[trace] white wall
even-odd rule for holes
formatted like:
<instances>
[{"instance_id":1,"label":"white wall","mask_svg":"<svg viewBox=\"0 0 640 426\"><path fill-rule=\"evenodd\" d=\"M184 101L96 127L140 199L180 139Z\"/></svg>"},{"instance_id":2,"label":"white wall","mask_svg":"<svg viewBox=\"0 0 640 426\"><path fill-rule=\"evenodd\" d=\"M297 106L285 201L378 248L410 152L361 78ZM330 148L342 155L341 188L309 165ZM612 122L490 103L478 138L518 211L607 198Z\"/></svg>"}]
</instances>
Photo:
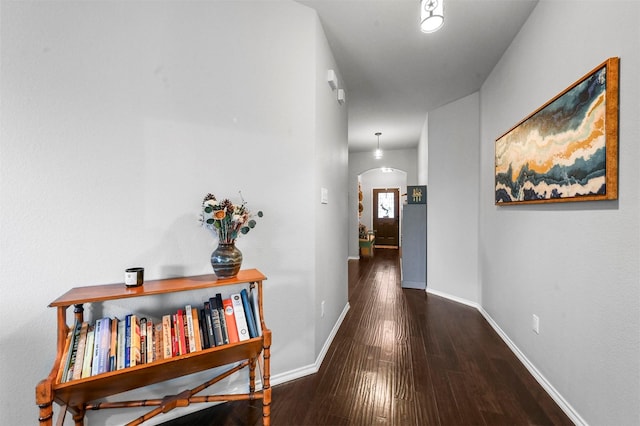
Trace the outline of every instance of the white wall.
<instances>
[{"instance_id":1,"label":"white wall","mask_svg":"<svg viewBox=\"0 0 640 426\"><path fill-rule=\"evenodd\" d=\"M317 97L315 112L315 127L316 139L314 157L315 182L310 192L315 210L315 216L309 220L309 227L315 229L315 281L314 320L316 327L315 349L316 363L322 360L317 358L329 341L327 339L348 302L347 269L348 241L345 237L348 233L348 218L344 214L348 209L347 178L348 172L347 121L347 103L340 105L337 101L337 91L330 88L326 81L327 69L336 70L339 82L343 81L319 21L316 20L315 28ZM326 204L321 203L321 188L326 188L328 196ZM341 82L341 88L348 90ZM324 304L324 315L321 308Z\"/></svg>"},{"instance_id":2,"label":"white wall","mask_svg":"<svg viewBox=\"0 0 640 426\"><path fill-rule=\"evenodd\" d=\"M358 176L366 171L383 167L388 167L406 172L406 185L417 185L417 154L416 149L406 149L404 150L384 150L384 154L383 158L378 160L373 157L373 150L369 152L355 152L349 153L348 198L349 231L349 258L357 259L359 255L358 226Z\"/></svg>"},{"instance_id":3,"label":"white wall","mask_svg":"<svg viewBox=\"0 0 640 426\"><path fill-rule=\"evenodd\" d=\"M417 185L428 185L428 160L429 156L428 135L428 113L425 120L423 125L417 150L417 159L418 163L417 168L418 172L418 178Z\"/></svg>"},{"instance_id":4,"label":"white wall","mask_svg":"<svg viewBox=\"0 0 640 426\"><path fill-rule=\"evenodd\" d=\"M483 307L542 374L586 423L594 425L640 425L640 215L639 196L640 84L637 79L640 74L640 3L635 1L541 1L481 89L480 260ZM494 141L507 130L612 55L620 57L619 152L619 201L499 207L494 206ZM531 328L532 314L540 316L540 335L535 334Z\"/></svg>"},{"instance_id":5,"label":"white wall","mask_svg":"<svg viewBox=\"0 0 640 426\"><path fill-rule=\"evenodd\" d=\"M245 257L243 267L257 267L265 273L265 317L273 332L272 369L273 376L314 364L328 325L316 326L317 287L329 281L334 295L325 322L333 321L346 302L345 242L335 238L318 238L313 221L324 214L318 204L318 186L327 185L335 208L344 208L346 196L346 111L325 99L319 88L331 59L314 11L292 2L1 2L2 114L0 148L0 230L1 323L12 325L0 329L0 423L16 425L36 422L34 386L50 372L55 350L55 312L46 305L73 286L120 282L126 266L143 265L147 279L212 272L208 257L217 243L196 223L202 198L207 192L234 198L241 189L249 208L266 212L256 228L237 242ZM120 424L143 411L110 410L89 414L89 424ZM88 306L87 317L127 309L117 303L106 306ZM321 259L321 264L337 263L320 274L316 254L324 251L340 253L340 264L333 257ZM179 297L149 300L148 304L173 308L184 301ZM157 385L140 392L143 397L163 396L167 389ZM340 159L335 166L320 170L326 161ZM332 145L318 149L329 136L336 139ZM347 224L338 218L337 228L346 233Z\"/></svg>"},{"instance_id":6,"label":"white wall","mask_svg":"<svg viewBox=\"0 0 640 426\"><path fill-rule=\"evenodd\" d=\"M428 178L429 182L427 204L427 288L478 303L479 301L478 274L478 205L479 145L478 140L480 132L479 121L479 94L475 93L430 112L428 116Z\"/></svg>"}]
</instances>

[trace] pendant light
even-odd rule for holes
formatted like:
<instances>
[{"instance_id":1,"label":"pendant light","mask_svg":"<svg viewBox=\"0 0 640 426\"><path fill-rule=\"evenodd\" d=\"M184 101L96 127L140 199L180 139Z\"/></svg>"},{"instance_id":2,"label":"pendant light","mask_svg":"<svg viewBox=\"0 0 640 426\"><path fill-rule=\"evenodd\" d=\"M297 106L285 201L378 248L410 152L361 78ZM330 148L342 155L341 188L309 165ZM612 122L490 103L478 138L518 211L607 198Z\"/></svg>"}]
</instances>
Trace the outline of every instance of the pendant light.
<instances>
[{"instance_id":1,"label":"pendant light","mask_svg":"<svg viewBox=\"0 0 640 426\"><path fill-rule=\"evenodd\" d=\"M431 33L440 29L444 23L444 15L443 0L421 0L421 13L420 28L423 33Z\"/></svg>"},{"instance_id":2,"label":"pendant light","mask_svg":"<svg viewBox=\"0 0 640 426\"><path fill-rule=\"evenodd\" d=\"M379 132L374 133L377 137L377 148L374 153L375 160L376 159L380 159L383 157L383 153L381 149L380 148L380 135L383 133Z\"/></svg>"}]
</instances>

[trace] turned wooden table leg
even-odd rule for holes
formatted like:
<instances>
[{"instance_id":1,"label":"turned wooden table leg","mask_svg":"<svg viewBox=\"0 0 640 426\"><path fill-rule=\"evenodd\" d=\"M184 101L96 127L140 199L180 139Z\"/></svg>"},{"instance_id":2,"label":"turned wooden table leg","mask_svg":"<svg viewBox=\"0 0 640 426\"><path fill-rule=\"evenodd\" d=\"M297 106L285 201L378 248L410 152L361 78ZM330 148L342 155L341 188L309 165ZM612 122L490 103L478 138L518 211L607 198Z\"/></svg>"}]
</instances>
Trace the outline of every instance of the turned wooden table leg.
<instances>
[{"instance_id":1,"label":"turned wooden table leg","mask_svg":"<svg viewBox=\"0 0 640 426\"><path fill-rule=\"evenodd\" d=\"M81 409L74 413L73 417L74 423L75 421L75 426L84 426L84 422L85 410L83 409Z\"/></svg>"},{"instance_id":2,"label":"turned wooden table leg","mask_svg":"<svg viewBox=\"0 0 640 426\"><path fill-rule=\"evenodd\" d=\"M36 402L39 408L39 424L42 426L51 426L53 417L53 400L51 384L51 380L42 380L36 387Z\"/></svg>"},{"instance_id":3,"label":"turned wooden table leg","mask_svg":"<svg viewBox=\"0 0 640 426\"><path fill-rule=\"evenodd\" d=\"M256 362L257 358L250 358L249 361L249 393L253 395L255 391L255 378Z\"/></svg>"},{"instance_id":4,"label":"turned wooden table leg","mask_svg":"<svg viewBox=\"0 0 640 426\"><path fill-rule=\"evenodd\" d=\"M52 424L53 413L52 402L47 403L39 404L39 424L42 426L51 426Z\"/></svg>"},{"instance_id":5,"label":"turned wooden table leg","mask_svg":"<svg viewBox=\"0 0 640 426\"><path fill-rule=\"evenodd\" d=\"M270 416L271 394L272 390L270 384L270 356L271 334L271 330L266 330L264 337L264 342L263 359L264 363L263 380L263 426L270 426Z\"/></svg>"}]
</instances>

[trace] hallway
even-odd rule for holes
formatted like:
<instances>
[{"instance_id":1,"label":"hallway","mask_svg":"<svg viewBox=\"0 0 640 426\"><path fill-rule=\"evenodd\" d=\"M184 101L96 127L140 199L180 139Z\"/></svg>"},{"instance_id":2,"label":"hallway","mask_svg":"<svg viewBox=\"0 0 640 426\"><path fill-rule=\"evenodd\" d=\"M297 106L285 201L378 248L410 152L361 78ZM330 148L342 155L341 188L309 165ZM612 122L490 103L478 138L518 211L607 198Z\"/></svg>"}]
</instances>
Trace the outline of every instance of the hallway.
<instances>
[{"instance_id":1,"label":"hallway","mask_svg":"<svg viewBox=\"0 0 640 426\"><path fill-rule=\"evenodd\" d=\"M381 249L376 251L375 258L349 262L349 301L351 307L317 374L274 387L271 417L273 425L459 425L568 425L572 423L517 359L477 310L419 290L400 289L400 276L397 250ZM163 424L167 426L204 425L261 425L261 404L242 401L224 404Z\"/></svg>"}]
</instances>

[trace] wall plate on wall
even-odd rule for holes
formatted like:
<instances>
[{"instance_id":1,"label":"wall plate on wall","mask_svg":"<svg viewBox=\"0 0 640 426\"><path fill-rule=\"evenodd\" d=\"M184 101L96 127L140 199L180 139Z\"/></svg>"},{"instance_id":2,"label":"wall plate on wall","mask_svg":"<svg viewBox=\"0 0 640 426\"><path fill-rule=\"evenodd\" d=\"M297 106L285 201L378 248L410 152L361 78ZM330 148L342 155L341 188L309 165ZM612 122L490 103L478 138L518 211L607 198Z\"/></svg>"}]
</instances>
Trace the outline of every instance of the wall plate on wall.
<instances>
[{"instance_id":1,"label":"wall plate on wall","mask_svg":"<svg viewBox=\"0 0 640 426\"><path fill-rule=\"evenodd\" d=\"M336 74L334 70L328 70L327 75L327 79L328 83L332 90L335 90L338 86L338 80Z\"/></svg>"},{"instance_id":2,"label":"wall plate on wall","mask_svg":"<svg viewBox=\"0 0 640 426\"><path fill-rule=\"evenodd\" d=\"M321 188L321 204L328 204L328 189L326 188Z\"/></svg>"}]
</instances>

